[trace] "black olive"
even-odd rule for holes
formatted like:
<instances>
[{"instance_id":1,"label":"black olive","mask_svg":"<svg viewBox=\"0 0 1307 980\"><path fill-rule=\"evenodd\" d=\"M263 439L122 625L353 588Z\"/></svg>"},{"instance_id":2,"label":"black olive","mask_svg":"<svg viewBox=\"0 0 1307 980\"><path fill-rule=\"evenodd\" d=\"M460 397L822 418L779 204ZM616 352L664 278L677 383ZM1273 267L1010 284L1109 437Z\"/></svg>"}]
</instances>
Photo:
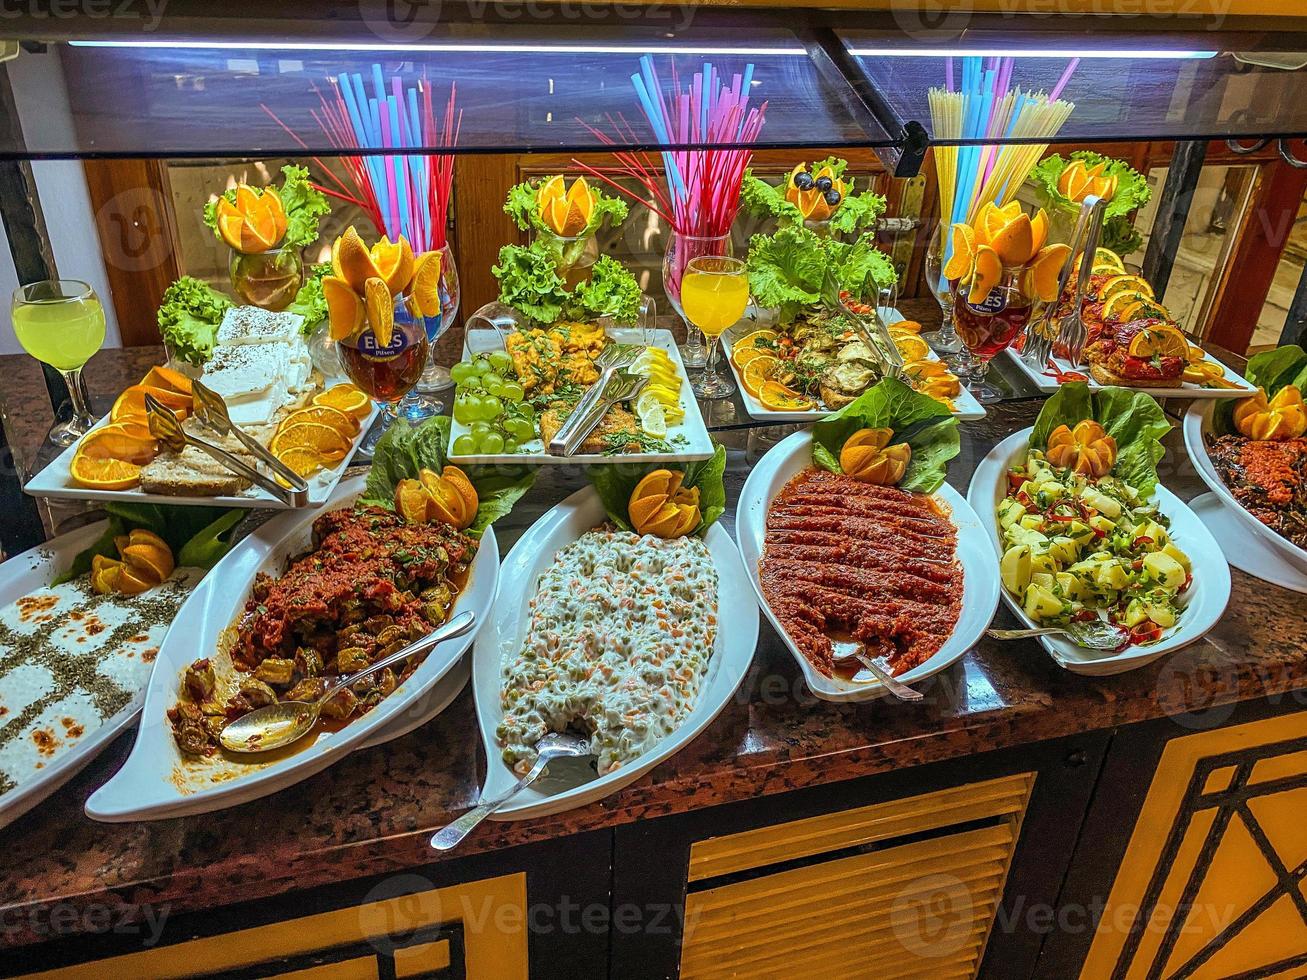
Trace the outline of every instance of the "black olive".
<instances>
[{"instance_id":1,"label":"black olive","mask_svg":"<svg viewBox=\"0 0 1307 980\"><path fill-rule=\"evenodd\" d=\"M794 186L803 191L809 190L813 187L814 183L812 176L806 172L800 172L793 177Z\"/></svg>"},{"instance_id":2,"label":"black olive","mask_svg":"<svg viewBox=\"0 0 1307 980\"><path fill-rule=\"evenodd\" d=\"M815 182L817 188L824 193L828 192L832 189L833 185L831 178L823 176L824 177L817 178Z\"/></svg>"},{"instance_id":3,"label":"black olive","mask_svg":"<svg viewBox=\"0 0 1307 980\"><path fill-rule=\"evenodd\" d=\"M842 199L841 195L837 190L831 189L825 193L824 197L825 201L829 206L834 207L838 205Z\"/></svg>"}]
</instances>

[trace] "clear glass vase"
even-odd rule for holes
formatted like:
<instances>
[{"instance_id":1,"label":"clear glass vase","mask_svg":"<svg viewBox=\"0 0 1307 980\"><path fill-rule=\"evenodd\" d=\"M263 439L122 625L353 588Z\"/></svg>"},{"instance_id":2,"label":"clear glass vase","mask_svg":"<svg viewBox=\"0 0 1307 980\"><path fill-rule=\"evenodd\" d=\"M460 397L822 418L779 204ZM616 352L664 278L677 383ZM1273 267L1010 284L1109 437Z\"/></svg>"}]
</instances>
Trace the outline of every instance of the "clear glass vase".
<instances>
[{"instance_id":1,"label":"clear glass vase","mask_svg":"<svg viewBox=\"0 0 1307 980\"><path fill-rule=\"evenodd\" d=\"M234 290L247 303L272 312L282 311L292 302L303 281L303 261L298 249L278 248L256 253L243 253L232 249L229 265L229 275Z\"/></svg>"},{"instance_id":2,"label":"clear glass vase","mask_svg":"<svg viewBox=\"0 0 1307 980\"><path fill-rule=\"evenodd\" d=\"M460 307L461 295L460 283L452 249L447 242L440 250L442 256L439 290L441 310L439 317L427 317L429 353L427 365L416 387L400 406L399 412L411 422L419 422L444 410L443 401L435 394L453 387L453 382L447 367L437 362L436 342L455 322Z\"/></svg>"},{"instance_id":3,"label":"clear glass vase","mask_svg":"<svg viewBox=\"0 0 1307 980\"><path fill-rule=\"evenodd\" d=\"M679 349L686 368L703 368L707 360L707 350L702 332L687 319L680 299L680 284L688 265L693 259L701 257L734 257L734 251L730 234L709 237L688 235L673 231L669 235L664 257L662 270L664 291L676 312L685 322L687 330L687 340Z\"/></svg>"},{"instance_id":4,"label":"clear glass vase","mask_svg":"<svg viewBox=\"0 0 1307 980\"><path fill-rule=\"evenodd\" d=\"M945 251L951 227L947 221L941 221L930 241L925 258L925 275L930 289L941 309L943 325L937 330L926 333L921 336L935 352L947 361L963 352L963 344L956 331L954 323L954 296L953 285L943 275L942 270L946 260Z\"/></svg>"},{"instance_id":5,"label":"clear glass vase","mask_svg":"<svg viewBox=\"0 0 1307 980\"><path fill-rule=\"evenodd\" d=\"M537 232L537 239L554 260L555 268L569 290L589 279L594 264L600 253L595 233L571 237L560 236L552 232L542 230Z\"/></svg>"}]
</instances>

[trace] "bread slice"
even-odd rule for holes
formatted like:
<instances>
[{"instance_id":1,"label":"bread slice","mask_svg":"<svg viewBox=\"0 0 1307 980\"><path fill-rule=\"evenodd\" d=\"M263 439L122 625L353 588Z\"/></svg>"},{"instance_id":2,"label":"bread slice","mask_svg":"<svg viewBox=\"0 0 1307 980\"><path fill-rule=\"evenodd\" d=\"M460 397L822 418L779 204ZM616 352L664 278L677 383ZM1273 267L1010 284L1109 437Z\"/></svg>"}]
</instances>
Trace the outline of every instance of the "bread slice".
<instances>
[{"instance_id":1,"label":"bread slice","mask_svg":"<svg viewBox=\"0 0 1307 980\"><path fill-rule=\"evenodd\" d=\"M1183 384L1183 377L1178 377L1171 379L1130 379L1117 374L1100 362L1094 362L1089 365L1090 373L1094 380L1101 384L1131 388L1180 388Z\"/></svg>"},{"instance_id":2,"label":"bread slice","mask_svg":"<svg viewBox=\"0 0 1307 980\"><path fill-rule=\"evenodd\" d=\"M175 496L230 496L239 494L251 486L250 481L228 469L203 451L189 445L179 454L161 453L141 469L140 486L145 492Z\"/></svg>"}]
</instances>

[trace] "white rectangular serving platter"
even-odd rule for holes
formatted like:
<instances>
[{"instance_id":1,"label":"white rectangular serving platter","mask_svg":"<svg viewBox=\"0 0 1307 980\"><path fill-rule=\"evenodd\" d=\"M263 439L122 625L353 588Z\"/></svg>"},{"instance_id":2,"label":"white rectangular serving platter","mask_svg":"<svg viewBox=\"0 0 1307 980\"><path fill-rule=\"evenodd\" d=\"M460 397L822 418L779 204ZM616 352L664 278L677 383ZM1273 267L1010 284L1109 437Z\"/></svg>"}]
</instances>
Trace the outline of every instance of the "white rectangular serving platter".
<instances>
[{"instance_id":1,"label":"white rectangular serving platter","mask_svg":"<svg viewBox=\"0 0 1307 980\"><path fill-rule=\"evenodd\" d=\"M461 464L523 464L542 465L575 464L606 464L626 462L682 462L709 459L715 450L690 386L688 376L671 331L662 329L622 328L609 327L606 332L612 341L663 348L669 355L681 380L680 405L684 418L680 423L668 426L667 442L671 443L679 437L686 441L670 453L578 454L567 457L549 455L538 438L526 443L518 453L460 455L450 453L450 461ZM464 359L480 353L504 349L499 334L493 330L470 330L465 333ZM468 426L453 420L450 437L451 448L456 439L470 430Z\"/></svg>"},{"instance_id":2,"label":"white rectangular serving platter","mask_svg":"<svg viewBox=\"0 0 1307 980\"><path fill-rule=\"evenodd\" d=\"M218 506L257 509L289 509L286 504L262 488L254 485L237 495L189 496L148 493L138 487L126 490L106 490L81 487L71 477L70 468L77 446L75 442L26 483L23 490L32 496L49 498L165 504L179 506ZM308 478L308 508L318 508L327 502L351 461L355 450L376 419L379 409L374 402L371 411L362 421L359 435L355 437L354 445L341 462L331 468L321 470ZM96 424L93 430L110 423L107 415ZM343 378L324 383L324 389L336 383L343 383Z\"/></svg>"},{"instance_id":3,"label":"white rectangular serving platter","mask_svg":"<svg viewBox=\"0 0 1307 980\"><path fill-rule=\"evenodd\" d=\"M1240 375L1205 350L1205 360L1221 367L1227 381L1237 384L1239 388L1206 388L1187 382L1176 388L1138 386L1128 385L1129 390L1143 393L1158 398L1210 399L1242 398L1254 393L1257 389ZM1027 363L1016 349L1009 347L1007 351L1011 358L1041 392L1054 394L1062 385L1056 379L1037 370ZM1052 356L1052 360L1060 372L1078 371L1088 378L1087 384L1092 391L1105 387L1090 377L1087 367L1074 367L1064 358Z\"/></svg>"},{"instance_id":4,"label":"white rectangular serving platter","mask_svg":"<svg viewBox=\"0 0 1307 980\"><path fill-rule=\"evenodd\" d=\"M803 411L776 411L765 408L762 403L746 390L740 373L730 356L732 342L757 328L751 326L743 328L731 328L721 335L722 355L736 381L741 400L750 416L756 420L776 423L816 421L832 414L831 410L821 408ZM961 421L976 421L986 417L987 411L964 385L957 397L953 399L955 406L953 415ZM897 309L890 307L879 307L879 314L887 325L899 322L906 319ZM931 350L927 358L936 361L941 359Z\"/></svg>"}]
</instances>

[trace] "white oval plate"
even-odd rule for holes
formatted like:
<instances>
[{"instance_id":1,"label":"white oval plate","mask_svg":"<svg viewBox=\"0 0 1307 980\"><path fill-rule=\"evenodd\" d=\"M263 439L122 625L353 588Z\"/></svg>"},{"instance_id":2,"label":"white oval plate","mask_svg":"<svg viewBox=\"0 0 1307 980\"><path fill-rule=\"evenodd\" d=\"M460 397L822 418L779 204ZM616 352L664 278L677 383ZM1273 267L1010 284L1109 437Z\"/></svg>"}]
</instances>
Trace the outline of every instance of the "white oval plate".
<instances>
[{"instance_id":1,"label":"white oval plate","mask_svg":"<svg viewBox=\"0 0 1307 980\"><path fill-rule=\"evenodd\" d=\"M1208 403L1192 405L1183 421L1183 432L1186 448L1200 477L1226 508L1235 513L1261 547L1266 548L1303 574L1307 575L1307 552L1262 523L1235 499L1216 470L1207 452L1205 436L1211 433L1214 404Z\"/></svg>"},{"instance_id":2,"label":"white oval plate","mask_svg":"<svg viewBox=\"0 0 1307 980\"><path fill-rule=\"evenodd\" d=\"M738 550L720 522L711 527L705 538L718 575L718 631L697 704L680 727L651 750L605 776L596 776L590 760L558 760L551 771L493 814L493 819L508 820L556 814L597 800L634 781L690 742L713 721L740 685L753 658L758 636L758 617L743 614L752 604ZM503 658L517 654L529 624L529 607L541 575L548 569L558 551L608 520L601 500L592 487L585 487L544 513L520 538L505 558L494 615L475 643L472 672L476 708L487 758L487 773L481 799L493 798L508 790L519 778L504 761L495 733L503 717L500 702ZM727 630L725 615L733 615Z\"/></svg>"},{"instance_id":3,"label":"white oval plate","mask_svg":"<svg viewBox=\"0 0 1307 980\"><path fill-rule=\"evenodd\" d=\"M141 726L129 757L120 770L87 800L86 814L94 819L110 822L160 818L208 812L247 802L284 788L328 767L351 751L404 733L434 714L458 693L441 688L441 697L427 696L455 667L490 614L498 576L499 556L493 529L486 529L456 610L473 610L479 622L472 632L437 645L410 677L370 712L336 732L323 733L311 744L273 762L241 763L222 759L211 765L185 764L173 738L165 713L176 702L181 674L193 660L217 649L220 633L236 621L259 571L280 574L292 558L309 550L313 522L324 510L281 514L254 531L224 557L184 604L161 649L146 694ZM325 507L348 507L362 494L367 477L359 475L342 482Z\"/></svg>"},{"instance_id":4,"label":"white oval plate","mask_svg":"<svg viewBox=\"0 0 1307 980\"><path fill-rule=\"evenodd\" d=\"M791 639L772 612L760 586L759 565L764 549L767 514L772 500L795 475L811 466L811 429L794 433L772 448L755 466L744 485L737 512L737 531L741 552L757 603L777 633L781 636L802 670L807 685L817 697L831 701L868 701L888 694L881 682L851 682L840 677L826 677L816 670ZM992 553L980 521L964 498L946 483L935 492L935 499L946 508L957 531L957 556L964 574L961 613L950 637L934 655L896 678L909 686L948 668L978 642L997 610L998 592Z\"/></svg>"},{"instance_id":5,"label":"white oval plate","mask_svg":"<svg viewBox=\"0 0 1307 980\"><path fill-rule=\"evenodd\" d=\"M1120 653L1087 650L1061 638L1042 637L1038 639L1059 665L1075 673L1098 676L1114 674L1141 667L1202 638L1219 621L1232 593L1229 567L1215 539L1189 507L1159 483L1156 498L1161 511L1171 520L1170 532L1177 545L1190 557L1194 582L1182 598L1184 611L1179 621L1158 643L1145 647L1133 646ZM967 497L975 511L988 515L985 524L992 551L993 575L998 576L997 560L1001 547L995 509L1007 491L1007 472L1012 466L1024 461L1033 427L1016 432L993 448L977 467ZM1026 628L1039 626L1024 613L1016 598L1000 588L1004 601Z\"/></svg>"},{"instance_id":6,"label":"white oval plate","mask_svg":"<svg viewBox=\"0 0 1307 980\"><path fill-rule=\"evenodd\" d=\"M69 751L63 752L36 775L0 797L0 828L5 826L44 800L85 767L119 734L135 722L140 712L144 697L143 687L128 704L81 740ZM91 545L104 533L107 521L98 521L60 536L0 563L0 607L6 606L35 591L46 587L67 568L78 554ZM201 573L195 570L196 580Z\"/></svg>"}]
</instances>

